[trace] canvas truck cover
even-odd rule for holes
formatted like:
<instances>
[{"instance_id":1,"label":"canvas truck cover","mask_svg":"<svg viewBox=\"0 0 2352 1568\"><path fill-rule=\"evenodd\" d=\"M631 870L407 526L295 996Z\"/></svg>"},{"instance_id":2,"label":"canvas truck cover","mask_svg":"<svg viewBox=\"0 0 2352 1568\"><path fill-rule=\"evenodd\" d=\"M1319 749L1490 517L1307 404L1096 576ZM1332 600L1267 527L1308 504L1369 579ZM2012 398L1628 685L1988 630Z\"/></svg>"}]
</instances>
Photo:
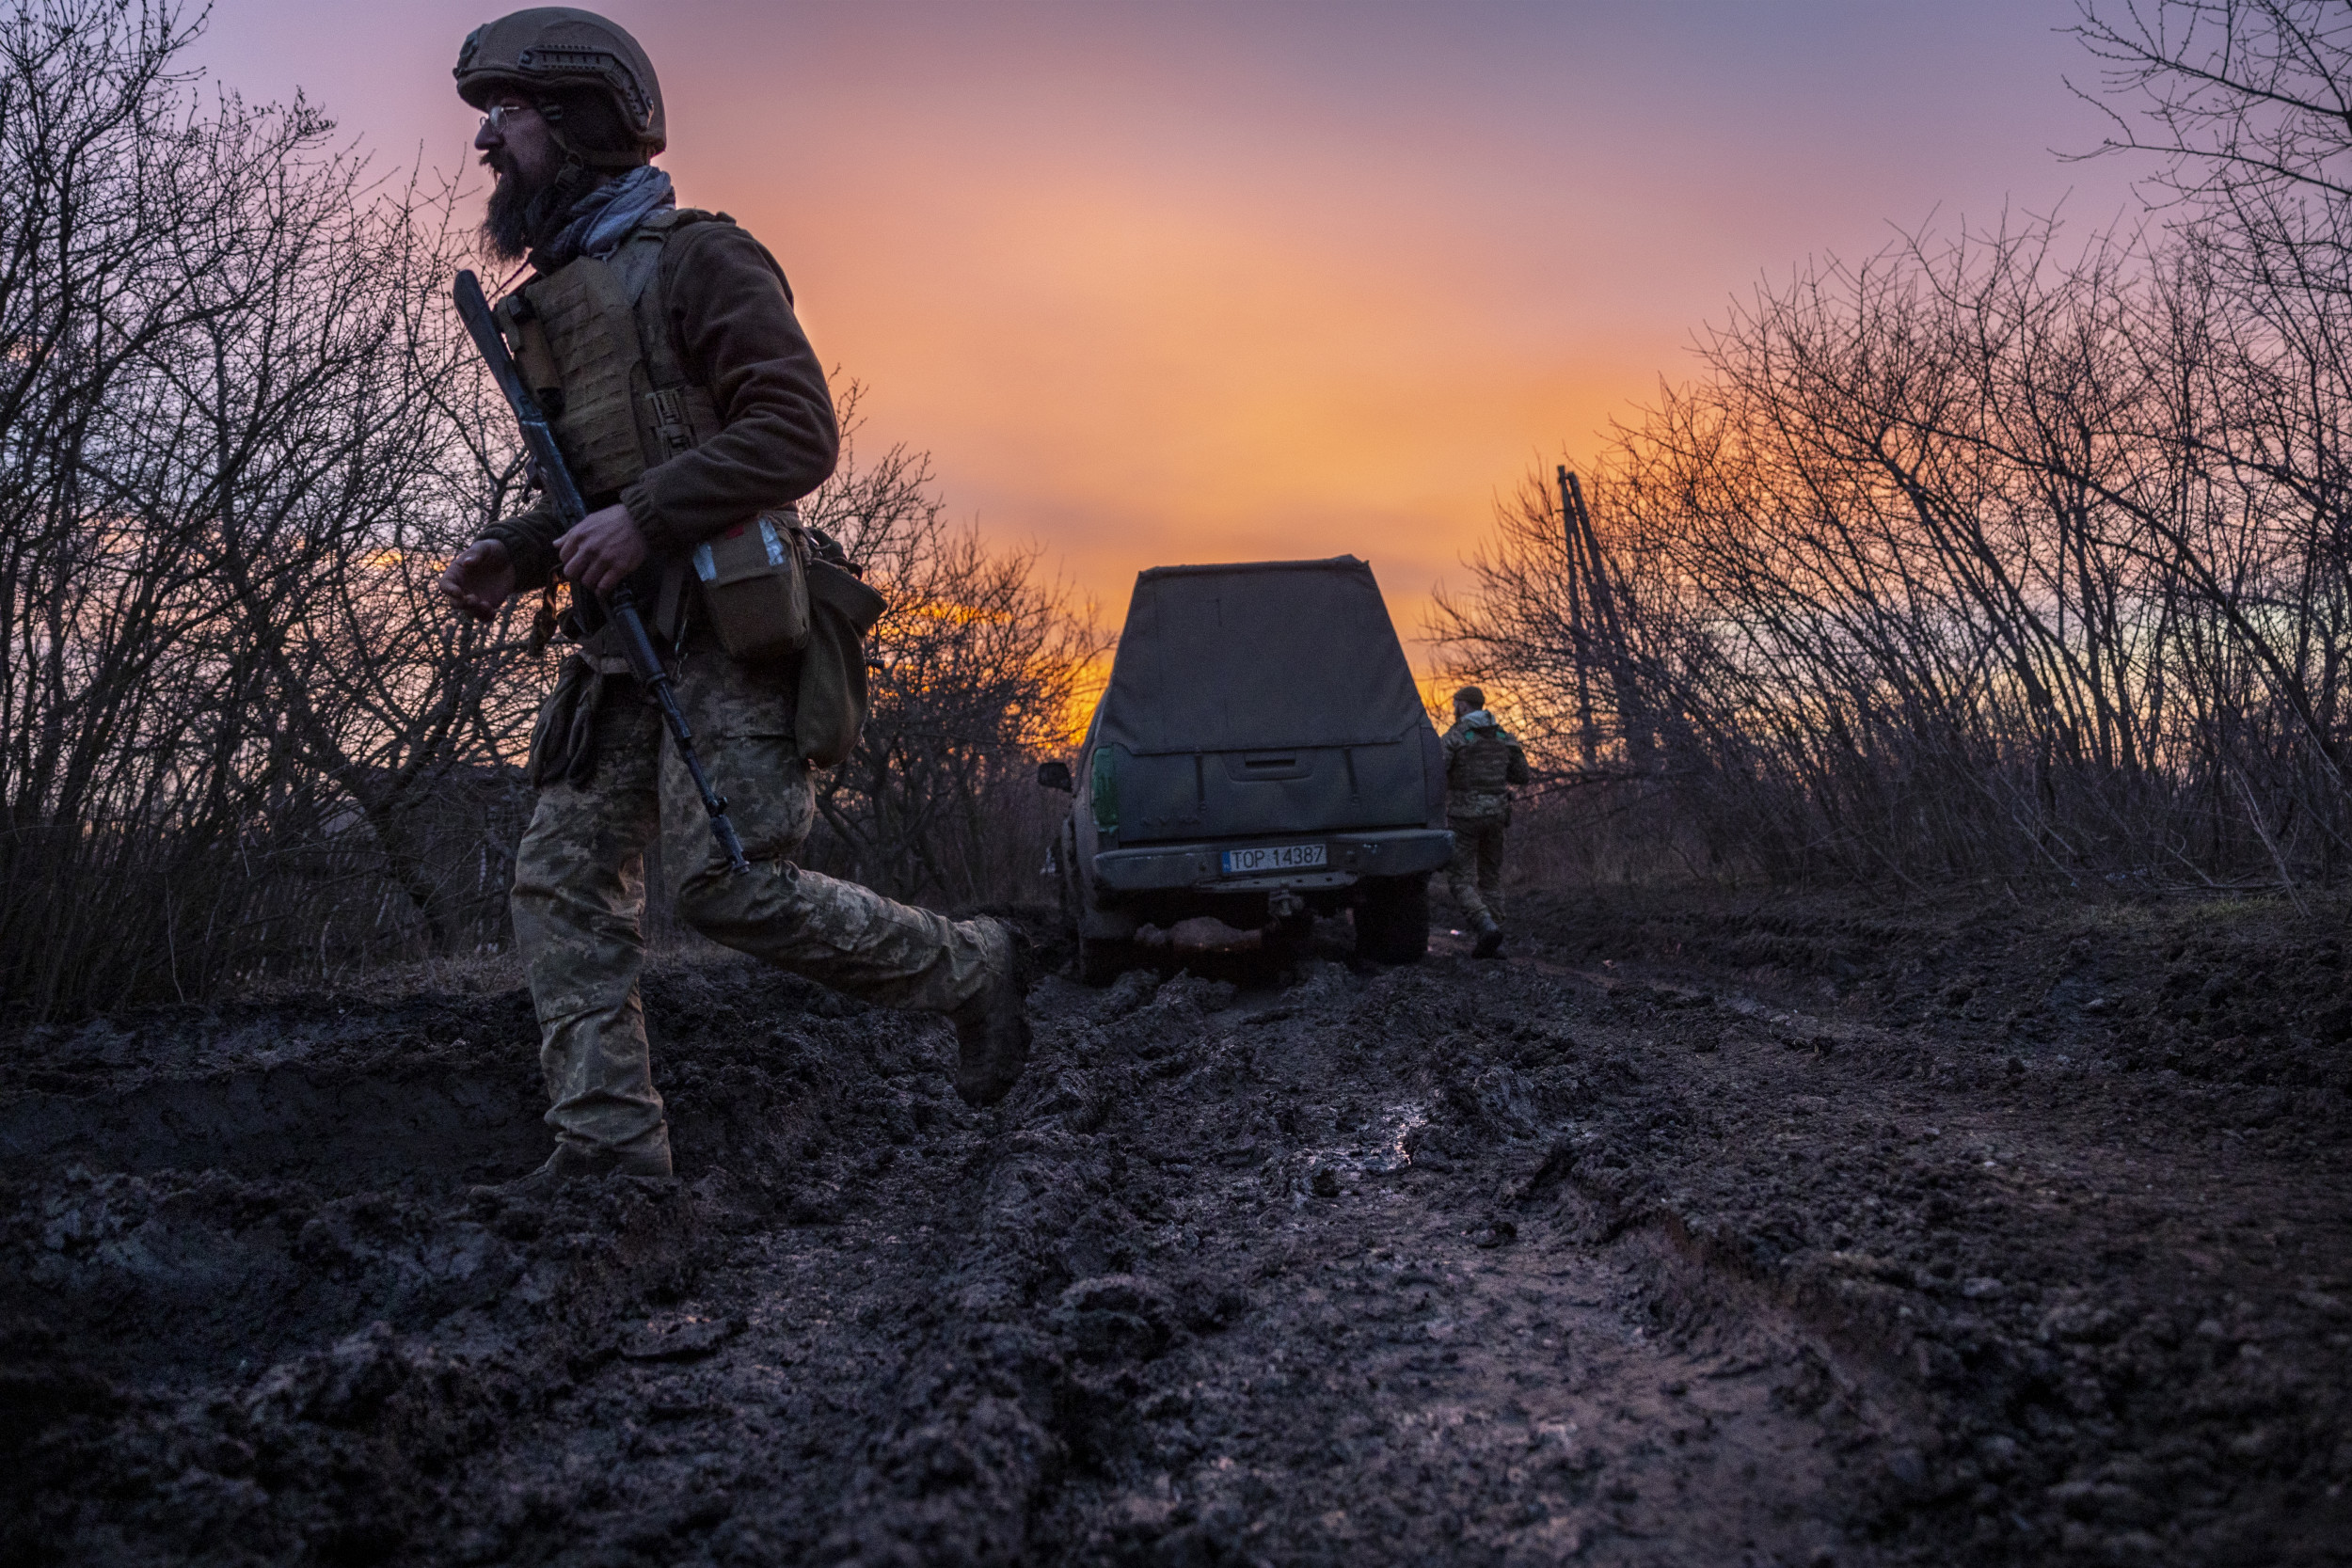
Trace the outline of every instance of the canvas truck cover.
<instances>
[{"instance_id":1,"label":"canvas truck cover","mask_svg":"<svg viewBox=\"0 0 2352 1568\"><path fill-rule=\"evenodd\" d=\"M1124 789L1122 837L1162 838L1442 821L1442 760L1412 674L1368 562L1345 555L1327 560L1159 567L1139 573L1093 738L1097 748L1117 747L1136 765ZM1295 754L1297 769L1253 772L1242 754ZM1220 753L1231 763L1204 769L1192 760ZM1280 789L1225 787L1262 781Z\"/></svg>"}]
</instances>

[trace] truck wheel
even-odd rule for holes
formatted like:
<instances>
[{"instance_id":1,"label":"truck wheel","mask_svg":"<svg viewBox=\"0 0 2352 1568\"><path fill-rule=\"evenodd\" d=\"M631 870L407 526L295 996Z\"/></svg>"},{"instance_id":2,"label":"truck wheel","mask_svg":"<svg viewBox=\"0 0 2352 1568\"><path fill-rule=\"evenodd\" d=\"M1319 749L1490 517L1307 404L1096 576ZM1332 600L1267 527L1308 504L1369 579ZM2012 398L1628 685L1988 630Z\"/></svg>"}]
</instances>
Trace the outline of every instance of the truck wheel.
<instances>
[{"instance_id":1,"label":"truck wheel","mask_svg":"<svg viewBox=\"0 0 2352 1568\"><path fill-rule=\"evenodd\" d=\"M1077 871L1074 829L1065 825L1058 850L1061 866L1059 891L1062 912L1076 947L1079 977L1085 985L1099 987L1110 985L1132 961L1132 942L1086 936L1082 926L1083 882Z\"/></svg>"},{"instance_id":2,"label":"truck wheel","mask_svg":"<svg viewBox=\"0 0 2352 1568\"><path fill-rule=\"evenodd\" d=\"M1102 987L1111 984L1130 964L1133 943L1123 941L1088 937L1081 932L1077 938L1079 977L1085 985Z\"/></svg>"},{"instance_id":3,"label":"truck wheel","mask_svg":"<svg viewBox=\"0 0 2352 1568\"><path fill-rule=\"evenodd\" d=\"M1416 964L1427 952L1429 933L1428 879L1426 875L1365 879L1363 900L1354 910L1358 957L1388 964Z\"/></svg>"},{"instance_id":4,"label":"truck wheel","mask_svg":"<svg viewBox=\"0 0 2352 1568\"><path fill-rule=\"evenodd\" d=\"M1307 957L1311 952L1315 916L1311 909L1272 923L1268 929L1267 942L1269 948L1284 960Z\"/></svg>"}]
</instances>

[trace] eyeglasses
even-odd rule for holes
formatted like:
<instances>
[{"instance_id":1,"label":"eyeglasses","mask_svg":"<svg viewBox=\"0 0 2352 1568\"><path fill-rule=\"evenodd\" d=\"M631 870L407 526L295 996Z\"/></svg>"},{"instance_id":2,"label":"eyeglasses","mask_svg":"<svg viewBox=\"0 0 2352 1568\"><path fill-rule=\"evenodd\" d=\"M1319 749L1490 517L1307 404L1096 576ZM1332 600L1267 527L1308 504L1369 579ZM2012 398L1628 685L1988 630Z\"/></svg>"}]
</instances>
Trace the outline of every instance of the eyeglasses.
<instances>
[{"instance_id":1,"label":"eyeglasses","mask_svg":"<svg viewBox=\"0 0 2352 1568\"><path fill-rule=\"evenodd\" d=\"M527 103L510 103L490 105L482 117L477 134L484 129L504 135L510 117L536 113L535 106Z\"/></svg>"}]
</instances>

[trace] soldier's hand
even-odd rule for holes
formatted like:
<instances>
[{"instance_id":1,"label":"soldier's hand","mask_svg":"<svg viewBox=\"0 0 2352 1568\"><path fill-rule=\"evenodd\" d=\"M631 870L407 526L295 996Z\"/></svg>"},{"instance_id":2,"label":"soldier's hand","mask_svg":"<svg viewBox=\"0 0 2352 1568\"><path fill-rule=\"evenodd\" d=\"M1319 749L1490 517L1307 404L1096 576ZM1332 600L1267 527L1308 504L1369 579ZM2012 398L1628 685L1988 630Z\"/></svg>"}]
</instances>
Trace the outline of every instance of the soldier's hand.
<instances>
[{"instance_id":1,"label":"soldier's hand","mask_svg":"<svg viewBox=\"0 0 2352 1568\"><path fill-rule=\"evenodd\" d=\"M501 542L485 539L475 542L452 560L437 584L440 593L456 608L479 620L487 621L495 617L501 605L514 591L516 577L507 546Z\"/></svg>"},{"instance_id":2,"label":"soldier's hand","mask_svg":"<svg viewBox=\"0 0 2352 1568\"><path fill-rule=\"evenodd\" d=\"M555 542L564 577L575 585L600 594L616 588L646 560L649 550L643 534L624 505L615 504L592 513Z\"/></svg>"}]
</instances>

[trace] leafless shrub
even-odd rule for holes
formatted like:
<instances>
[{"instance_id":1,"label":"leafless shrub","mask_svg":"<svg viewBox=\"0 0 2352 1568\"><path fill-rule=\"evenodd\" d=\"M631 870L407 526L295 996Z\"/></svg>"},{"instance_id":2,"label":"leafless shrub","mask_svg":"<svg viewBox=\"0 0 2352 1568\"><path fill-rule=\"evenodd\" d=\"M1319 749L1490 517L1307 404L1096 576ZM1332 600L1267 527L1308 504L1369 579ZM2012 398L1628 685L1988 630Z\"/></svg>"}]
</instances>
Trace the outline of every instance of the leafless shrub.
<instances>
[{"instance_id":1,"label":"leafless shrub","mask_svg":"<svg viewBox=\"0 0 2352 1568\"><path fill-rule=\"evenodd\" d=\"M2192 246L2102 241L2061 265L2047 225L1936 247L1918 243L1857 268L1823 267L1758 298L1710 340L1709 375L1622 431L1597 490L1599 531L1630 592L1620 677L1609 682L1613 762L1623 780L1674 792L1678 810L1664 843L1784 878L1823 874L1902 882L1980 876L2233 882L2331 874L2347 830L2341 763L2346 615L2334 457L2345 403ZM1561 630L1559 515L1534 488L1511 509L1443 626L1464 660L1522 691L1558 764L1570 698L1562 673L1593 669Z\"/></svg>"},{"instance_id":2,"label":"leafless shrub","mask_svg":"<svg viewBox=\"0 0 2352 1568\"><path fill-rule=\"evenodd\" d=\"M491 502L503 454L468 452L452 427L468 382L437 296L449 270L448 224L409 187L381 193L315 110L203 98L174 65L195 32L178 9L51 0L0 11L0 996L46 1013L150 995L193 995L273 959L367 951L373 932L422 926L446 944L484 921L477 876L469 908L459 855L429 845L425 818L490 809L452 800L444 784L505 756L513 711L485 701L514 659L501 641L418 611L435 562Z\"/></svg>"},{"instance_id":3,"label":"leafless shrub","mask_svg":"<svg viewBox=\"0 0 2352 1568\"><path fill-rule=\"evenodd\" d=\"M953 524L930 488L928 458L895 446L870 466L860 466L851 438L838 474L802 508L809 522L835 535L892 605L869 641L873 705L855 753L818 781L823 840L812 845L809 859L898 896L963 904L1035 896L1059 796L1042 796L1033 780L1036 757L1063 747L1089 666L1107 645L1089 607L1073 607L1063 588L1039 579L1039 550L990 551L975 526ZM841 397L846 427L855 424L856 387Z\"/></svg>"},{"instance_id":4,"label":"leafless shrub","mask_svg":"<svg viewBox=\"0 0 2352 1568\"><path fill-rule=\"evenodd\" d=\"M2352 150L2352 32L2340 7L2286 0L2085 4L2080 31L2122 97L2111 150L2158 152L2166 224L2061 255L2053 225L2029 222L1941 245L1921 238L1857 267L1823 264L1758 295L1708 340L1707 374L1618 432L1595 489L1598 537L1633 606L1621 632L1577 624L1561 511L1539 482L1503 511L1467 595L1441 607L1439 626L1461 665L1518 691L1560 784L1599 781L1615 819L1647 852L1786 879L2053 878L2076 886L2235 886L2332 879L2347 847L2347 433L2352 424L2352 277L2342 157ZM1578 689L1605 690L1606 743L1595 767L1566 744ZM1663 798L1672 813L1642 819L1626 802Z\"/></svg>"}]
</instances>

